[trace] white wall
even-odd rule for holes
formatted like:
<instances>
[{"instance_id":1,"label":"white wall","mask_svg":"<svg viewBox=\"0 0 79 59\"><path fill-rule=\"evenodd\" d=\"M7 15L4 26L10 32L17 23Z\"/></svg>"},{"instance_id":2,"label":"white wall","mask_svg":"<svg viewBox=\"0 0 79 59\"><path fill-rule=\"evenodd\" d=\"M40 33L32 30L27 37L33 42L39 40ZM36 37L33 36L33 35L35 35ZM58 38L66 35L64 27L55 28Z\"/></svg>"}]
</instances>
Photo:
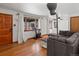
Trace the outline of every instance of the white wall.
<instances>
[{"instance_id":1,"label":"white wall","mask_svg":"<svg viewBox=\"0 0 79 59\"><path fill-rule=\"evenodd\" d=\"M33 31L24 31L24 14L22 13L20 13L18 21L19 26L18 27L18 43L22 43L27 41L28 37L29 38L35 37L35 32Z\"/></svg>"},{"instance_id":2,"label":"white wall","mask_svg":"<svg viewBox=\"0 0 79 59\"><path fill-rule=\"evenodd\" d=\"M48 22L49 26L48 24L49 29L48 27L49 33L53 33L56 34L56 28L54 28L54 19L56 19L56 16L54 15L49 15ZM50 22L51 22L51 23L50 24Z\"/></svg>"},{"instance_id":3,"label":"white wall","mask_svg":"<svg viewBox=\"0 0 79 59\"><path fill-rule=\"evenodd\" d=\"M28 37L29 38L35 37L35 32L33 31L25 31L24 34L24 42L27 41Z\"/></svg>"},{"instance_id":4,"label":"white wall","mask_svg":"<svg viewBox=\"0 0 79 59\"><path fill-rule=\"evenodd\" d=\"M24 17L23 13L20 13L19 11L18 20L18 27L17 28L18 32L17 30L18 34L18 42L19 44L24 42Z\"/></svg>"},{"instance_id":5,"label":"white wall","mask_svg":"<svg viewBox=\"0 0 79 59\"><path fill-rule=\"evenodd\" d=\"M70 15L66 14L60 14L59 16L62 20L59 19L58 22L58 28L59 32L61 30L70 30ZM56 17L55 15L53 16L54 15L50 16L52 15L49 16L49 21L52 20L52 29L49 29L49 33L51 33L51 32L55 34L57 33L57 29L55 27L54 29L54 24L55 20L53 20L57 18Z\"/></svg>"},{"instance_id":6,"label":"white wall","mask_svg":"<svg viewBox=\"0 0 79 59\"><path fill-rule=\"evenodd\" d=\"M18 43L22 43L23 37L22 35L24 35L23 32L25 31L23 29L24 29L23 22L22 22L23 21L23 17L24 17L22 13L19 12L20 13L19 18L17 14L18 12L11 10L0 8L0 13L10 14L13 15L13 42L15 42L18 41ZM14 26L14 24L16 24L16 26ZM23 31L23 32L22 32Z\"/></svg>"},{"instance_id":7,"label":"white wall","mask_svg":"<svg viewBox=\"0 0 79 59\"><path fill-rule=\"evenodd\" d=\"M18 15L15 14L19 13L15 11L2 8L0 8L0 13L10 14L13 15L13 24L16 24L16 26L13 26L13 42L19 41L17 42L22 43L24 39L25 42L28 38L33 37L35 37L35 33L33 31L25 32L24 31L24 25L23 18L24 20L23 16L24 17L23 13L18 12L20 13L19 17L18 19ZM18 26L18 24L19 24L19 25Z\"/></svg>"},{"instance_id":8,"label":"white wall","mask_svg":"<svg viewBox=\"0 0 79 59\"><path fill-rule=\"evenodd\" d=\"M78 11L79 11L79 9L76 9L76 7L75 6L77 5L74 6L75 7L75 9L73 8L73 6L72 6L73 4L71 4L71 5L70 4L59 4L59 6L57 10L58 13L62 20L59 20L59 24L58 24L59 25L59 30L70 30L70 16L78 16L79 14ZM13 10L7 10L7 9L0 8L0 13L12 14L13 15L13 24L16 24L16 26L15 27L13 26L13 42L17 41L17 39L18 37L17 36L19 35L17 34L18 30L17 30L17 22L18 22L18 19L16 14L18 13L16 11L13 11ZM43 36L43 34L48 34L49 31L48 31L48 27L50 26L48 25L48 21L50 19L43 17L39 19L40 21L39 21L40 26L38 27L41 28L41 32ZM36 8L34 12L36 12L36 14L40 14L41 13L45 14L45 15L48 15L49 14L48 9L46 7L43 7L46 6L45 4L44 5L43 4L40 6L40 9L39 9L39 7L36 5L36 7L33 8ZM30 35L31 37L35 35L34 32L24 32L24 41L26 41L26 38L28 38ZM55 33L56 29L54 28L54 23L53 23L53 29L52 32L54 32ZM70 5L72 7L73 10L73 12L70 7L68 7ZM41 6L42 6L43 11L41 10ZM30 9L30 11L29 12L33 12L33 11ZM68 8L70 8L69 10ZM40 12L39 10L41 10ZM69 12L71 13L69 14ZM45 11L45 12L42 12ZM23 15L22 15L23 18ZM28 4L29 5L29 4ZM39 5L40 5L40 4ZM43 5L43 6L42 5ZM33 6L32 6L33 7ZM65 6L65 7L64 6ZM38 7L38 8L37 7ZM66 7L66 8L65 7ZM33 10L34 10L34 9ZM47 10L46 9L47 9ZM71 11L71 12L70 11ZM46 12L47 12L47 13ZM75 13L76 12L76 13Z\"/></svg>"},{"instance_id":9,"label":"white wall","mask_svg":"<svg viewBox=\"0 0 79 59\"><path fill-rule=\"evenodd\" d=\"M39 19L40 21L39 25L40 24L41 33L42 35L47 34L48 34L48 19L45 17Z\"/></svg>"},{"instance_id":10,"label":"white wall","mask_svg":"<svg viewBox=\"0 0 79 59\"><path fill-rule=\"evenodd\" d=\"M17 17L16 16L17 12L14 11L1 8L0 9L0 13L11 14L13 15L13 24L16 24L16 26L13 26L13 42L16 42L17 40Z\"/></svg>"},{"instance_id":11,"label":"white wall","mask_svg":"<svg viewBox=\"0 0 79 59\"><path fill-rule=\"evenodd\" d=\"M59 30L70 30L70 15L64 14L63 14L60 16L62 20L61 21L60 19L58 24Z\"/></svg>"}]
</instances>

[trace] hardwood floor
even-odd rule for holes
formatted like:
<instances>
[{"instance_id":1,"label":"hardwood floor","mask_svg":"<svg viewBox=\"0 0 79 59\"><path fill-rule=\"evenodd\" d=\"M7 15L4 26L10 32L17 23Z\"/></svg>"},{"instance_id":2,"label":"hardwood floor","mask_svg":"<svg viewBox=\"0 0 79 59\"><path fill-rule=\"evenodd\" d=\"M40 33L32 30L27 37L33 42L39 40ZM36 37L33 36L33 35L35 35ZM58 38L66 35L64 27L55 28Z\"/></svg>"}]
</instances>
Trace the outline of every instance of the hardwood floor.
<instances>
[{"instance_id":1,"label":"hardwood floor","mask_svg":"<svg viewBox=\"0 0 79 59\"><path fill-rule=\"evenodd\" d=\"M11 44L4 46L0 46L0 56L46 56L47 54L47 49L41 47L40 44L40 39L29 39L28 41L22 44L16 44L18 43Z\"/></svg>"}]
</instances>

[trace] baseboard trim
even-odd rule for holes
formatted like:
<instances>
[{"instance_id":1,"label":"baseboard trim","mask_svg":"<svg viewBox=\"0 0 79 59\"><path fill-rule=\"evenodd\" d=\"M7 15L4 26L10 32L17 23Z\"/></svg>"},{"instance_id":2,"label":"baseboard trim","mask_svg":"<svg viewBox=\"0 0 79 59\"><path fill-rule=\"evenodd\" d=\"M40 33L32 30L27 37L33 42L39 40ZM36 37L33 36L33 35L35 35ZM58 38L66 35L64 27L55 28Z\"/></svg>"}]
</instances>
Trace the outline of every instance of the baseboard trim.
<instances>
[{"instance_id":1,"label":"baseboard trim","mask_svg":"<svg viewBox=\"0 0 79 59\"><path fill-rule=\"evenodd\" d=\"M44 34L40 36L45 36L49 34Z\"/></svg>"}]
</instances>

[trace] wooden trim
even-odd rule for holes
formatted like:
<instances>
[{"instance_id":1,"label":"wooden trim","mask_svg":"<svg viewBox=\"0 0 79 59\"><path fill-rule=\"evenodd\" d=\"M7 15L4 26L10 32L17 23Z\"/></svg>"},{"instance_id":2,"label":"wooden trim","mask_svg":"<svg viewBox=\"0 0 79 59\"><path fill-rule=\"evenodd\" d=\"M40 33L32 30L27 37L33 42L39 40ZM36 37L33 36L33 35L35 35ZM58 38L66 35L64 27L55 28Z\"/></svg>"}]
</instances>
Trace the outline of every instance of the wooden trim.
<instances>
[{"instance_id":1,"label":"wooden trim","mask_svg":"<svg viewBox=\"0 0 79 59\"><path fill-rule=\"evenodd\" d=\"M29 37L31 38L27 38L27 40L30 39L34 39L36 37Z\"/></svg>"},{"instance_id":2,"label":"wooden trim","mask_svg":"<svg viewBox=\"0 0 79 59\"><path fill-rule=\"evenodd\" d=\"M70 32L71 30L71 18L73 17L70 17Z\"/></svg>"},{"instance_id":3,"label":"wooden trim","mask_svg":"<svg viewBox=\"0 0 79 59\"><path fill-rule=\"evenodd\" d=\"M35 31L33 30L24 30L24 32L29 31Z\"/></svg>"},{"instance_id":4,"label":"wooden trim","mask_svg":"<svg viewBox=\"0 0 79 59\"><path fill-rule=\"evenodd\" d=\"M2 15L6 15L13 16L11 14L1 13L0 14Z\"/></svg>"},{"instance_id":5,"label":"wooden trim","mask_svg":"<svg viewBox=\"0 0 79 59\"><path fill-rule=\"evenodd\" d=\"M40 37L45 36L49 34L45 34L41 35L42 36Z\"/></svg>"},{"instance_id":6,"label":"wooden trim","mask_svg":"<svg viewBox=\"0 0 79 59\"><path fill-rule=\"evenodd\" d=\"M11 14L12 19L11 19L12 21L11 26L12 24L11 28L12 30L11 39L13 44L13 16Z\"/></svg>"},{"instance_id":7,"label":"wooden trim","mask_svg":"<svg viewBox=\"0 0 79 59\"><path fill-rule=\"evenodd\" d=\"M79 16L73 16L69 18L74 18L79 17Z\"/></svg>"},{"instance_id":8,"label":"wooden trim","mask_svg":"<svg viewBox=\"0 0 79 59\"><path fill-rule=\"evenodd\" d=\"M16 42L12 42L14 43L18 43L18 41L14 41Z\"/></svg>"}]
</instances>

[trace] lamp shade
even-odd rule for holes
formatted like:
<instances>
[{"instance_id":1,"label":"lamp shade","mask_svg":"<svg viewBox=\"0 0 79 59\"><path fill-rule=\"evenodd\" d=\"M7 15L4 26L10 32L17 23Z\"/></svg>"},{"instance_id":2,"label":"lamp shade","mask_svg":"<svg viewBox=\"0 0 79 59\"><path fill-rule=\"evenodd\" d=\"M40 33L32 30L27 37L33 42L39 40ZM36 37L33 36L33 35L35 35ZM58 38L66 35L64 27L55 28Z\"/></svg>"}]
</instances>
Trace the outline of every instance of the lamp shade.
<instances>
[{"instance_id":1,"label":"lamp shade","mask_svg":"<svg viewBox=\"0 0 79 59\"><path fill-rule=\"evenodd\" d=\"M57 7L57 3L49 3L48 2L47 7L49 10L51 15L55 15L57 13L55 11Z\"/></svg>"}]
</instances>

